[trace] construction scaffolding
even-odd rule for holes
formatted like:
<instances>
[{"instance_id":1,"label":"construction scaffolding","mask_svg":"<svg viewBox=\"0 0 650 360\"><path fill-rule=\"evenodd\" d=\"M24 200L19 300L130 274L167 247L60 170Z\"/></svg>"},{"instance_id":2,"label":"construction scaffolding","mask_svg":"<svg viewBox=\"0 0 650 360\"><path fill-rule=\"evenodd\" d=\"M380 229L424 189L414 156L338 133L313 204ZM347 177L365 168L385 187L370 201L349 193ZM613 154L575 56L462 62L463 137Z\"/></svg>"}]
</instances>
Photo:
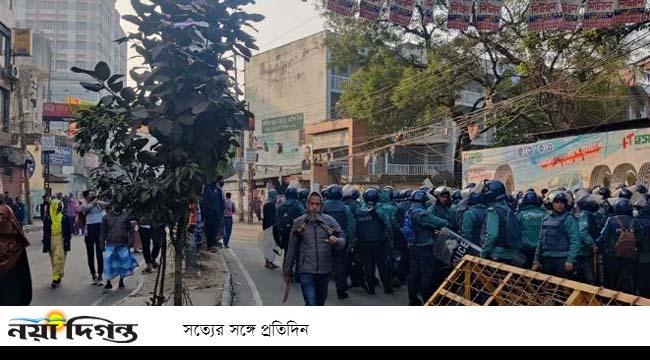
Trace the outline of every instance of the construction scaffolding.
<instances>
[{"instance_id":1,"label":"construction scaffolding","mask_svg":"<svg viewBox=\"0 0 650 360\"><path fill-rule=\"evenodd\" d=\"M650 299L614 291L511 266L471 256L465 256L427 303L426 306L650 306Z\"/></svg>"}]
</instances>

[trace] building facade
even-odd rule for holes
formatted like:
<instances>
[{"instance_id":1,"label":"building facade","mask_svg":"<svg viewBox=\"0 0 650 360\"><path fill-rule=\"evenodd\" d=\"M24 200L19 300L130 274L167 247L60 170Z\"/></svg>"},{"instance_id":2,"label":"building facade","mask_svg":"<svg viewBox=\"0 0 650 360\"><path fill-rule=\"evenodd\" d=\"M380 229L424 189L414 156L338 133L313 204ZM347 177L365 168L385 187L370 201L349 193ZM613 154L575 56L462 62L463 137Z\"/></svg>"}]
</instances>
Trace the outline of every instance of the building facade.
<instances>
[{"instance_id":1,"label":"building facade","mask_svg":"<svg viewBox=\"0 0 650 360\"><path fill-rule=\"evenodd\" d=\"M28 28L41 33L51 41L54 57L52 66L51 101L63 103L69 97L74 97L82 100L93 101L99 100L99 94L85 90L79 85L79 81L86 81L87 77L82 74L74 74L69 70L74 66L86 69L93 69L97 62L102 61L107 62L113 73L127 74L127 44L118 45L115 40L126 35L120 25L120 16L115 7L116 0L13 0L16 25L21 28Z\"/></svg>"}]
</instances>

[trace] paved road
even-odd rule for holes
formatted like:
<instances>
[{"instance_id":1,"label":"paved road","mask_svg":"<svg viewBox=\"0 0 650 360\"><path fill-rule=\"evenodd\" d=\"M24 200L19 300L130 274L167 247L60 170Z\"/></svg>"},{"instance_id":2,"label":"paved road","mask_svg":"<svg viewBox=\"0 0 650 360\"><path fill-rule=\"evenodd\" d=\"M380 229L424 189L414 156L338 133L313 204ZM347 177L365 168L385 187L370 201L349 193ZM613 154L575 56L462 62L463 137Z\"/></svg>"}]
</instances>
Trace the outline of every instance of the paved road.
<instances>
[{"instance_id":1,"label":"paved road","mask_svg":"<svg viewBox=\"0 0 650 360\"><path fill-rule=\"evenodd\" d=\"M271 270L264 267L264 258L258 246L258 236L261 229L261 224L245 225L236 223L233 232L233 239L231 243L231 249L225 251L226 260L232 272L235 292L234 305L247 306L253 305L280 306L283 287L281 269ZM406 287L404 286L396 290L394 294L388 295L383 293L381 286L377 286L377 295L367 295L363 289L359 288L351 289L349 293L350 297L345 300L338 300L336 296L336 289L332 281L329 288L327 305L334 306L408 306L408 299ZM287 305L296 306L304 305L299 284L292 286ZM281 266L281 260L276 258L276 264Z\"/></svg>"},{"instance_id":2,"label":"paved road","mask_svg":"<svg viewBox=\"0 0 650 360\"><path fill-rule=\"evenodd\" d=\"M50 289L51 277L51 267L49 255L42 253L42 232L35 232L27 234L32 245L28 249L28 255L32 277L33 289L33 298L32 305L39 306L106 306L113 305L126 297L136 288L140 274L138 270L134 276L125 280L126 289L116 290L108 294L102 294L102 287L92 286L90 273L87 264L87 257L83 237L73 237L72 242L72 249L67 255L65 271L65 276L60 287L54 289ZM139 263L145 263L139 254Z\"/></svg>"}]
</instances>

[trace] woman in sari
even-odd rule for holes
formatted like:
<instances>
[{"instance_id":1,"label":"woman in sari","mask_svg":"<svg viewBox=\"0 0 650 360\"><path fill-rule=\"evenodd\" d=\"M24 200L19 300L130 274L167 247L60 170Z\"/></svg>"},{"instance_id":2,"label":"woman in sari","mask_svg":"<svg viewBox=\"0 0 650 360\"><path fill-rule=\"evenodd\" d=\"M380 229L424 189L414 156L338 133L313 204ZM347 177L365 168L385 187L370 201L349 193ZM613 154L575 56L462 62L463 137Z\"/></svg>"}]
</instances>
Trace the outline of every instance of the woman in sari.
<instances>
[{"instance_id":1,"label":"woman in sari","mask_svg":"<svg viewBox=\"0 0 650 360\"><path fill-rule=\"evenodd\" d=\"M30 245L22 230L12 210L7 205L0 205L0 306L26 306L30 304L32 299L32 286L31 277L26 248Z\"/></svg>"},{"instance_id":2,"label":"woman in sari","mask_svg":"<svg viewBox=\"0 0 650 360\"><path fill-rule=\"evenodd\" d=\"M66 259L66 255L70 250L72 232L71 225L68 217L63 211L63 203L57 199L51 200L48 213L43 222L44 226L43 235L43 252L50 255L52 270L52 279L51 288L53 289L59 286L64 276L64 272Z\"/></svg>"}]
</instances>

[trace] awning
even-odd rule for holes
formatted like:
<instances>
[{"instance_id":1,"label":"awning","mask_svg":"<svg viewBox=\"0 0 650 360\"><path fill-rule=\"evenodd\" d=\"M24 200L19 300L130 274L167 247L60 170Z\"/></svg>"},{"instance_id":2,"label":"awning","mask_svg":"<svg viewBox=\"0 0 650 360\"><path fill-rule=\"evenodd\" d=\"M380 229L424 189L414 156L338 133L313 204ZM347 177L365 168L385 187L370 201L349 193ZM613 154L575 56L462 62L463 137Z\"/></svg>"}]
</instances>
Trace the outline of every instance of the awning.
<instances>
[{"instance_id":1,"label":"awning","mask_svg":"<svg viewBox=\"0 0 650 360\"><path fill-rule=\"evenodd\" d=\"M67 177L65 177L59 176L50 174L48 178L50 183L66 184L71 182L70 181Z\"/></svg>"},{"instance_id":2,"label":"awning","mask_svg":"<svg viewBox=\"0 0 650 360\"><path fill-rule=\"evenodd\" d=\"M0 147L0 160L3 167L24 167L26 162L29 157L26 151L18 148L8 147Z\"/></svg>"}]
</instances>

